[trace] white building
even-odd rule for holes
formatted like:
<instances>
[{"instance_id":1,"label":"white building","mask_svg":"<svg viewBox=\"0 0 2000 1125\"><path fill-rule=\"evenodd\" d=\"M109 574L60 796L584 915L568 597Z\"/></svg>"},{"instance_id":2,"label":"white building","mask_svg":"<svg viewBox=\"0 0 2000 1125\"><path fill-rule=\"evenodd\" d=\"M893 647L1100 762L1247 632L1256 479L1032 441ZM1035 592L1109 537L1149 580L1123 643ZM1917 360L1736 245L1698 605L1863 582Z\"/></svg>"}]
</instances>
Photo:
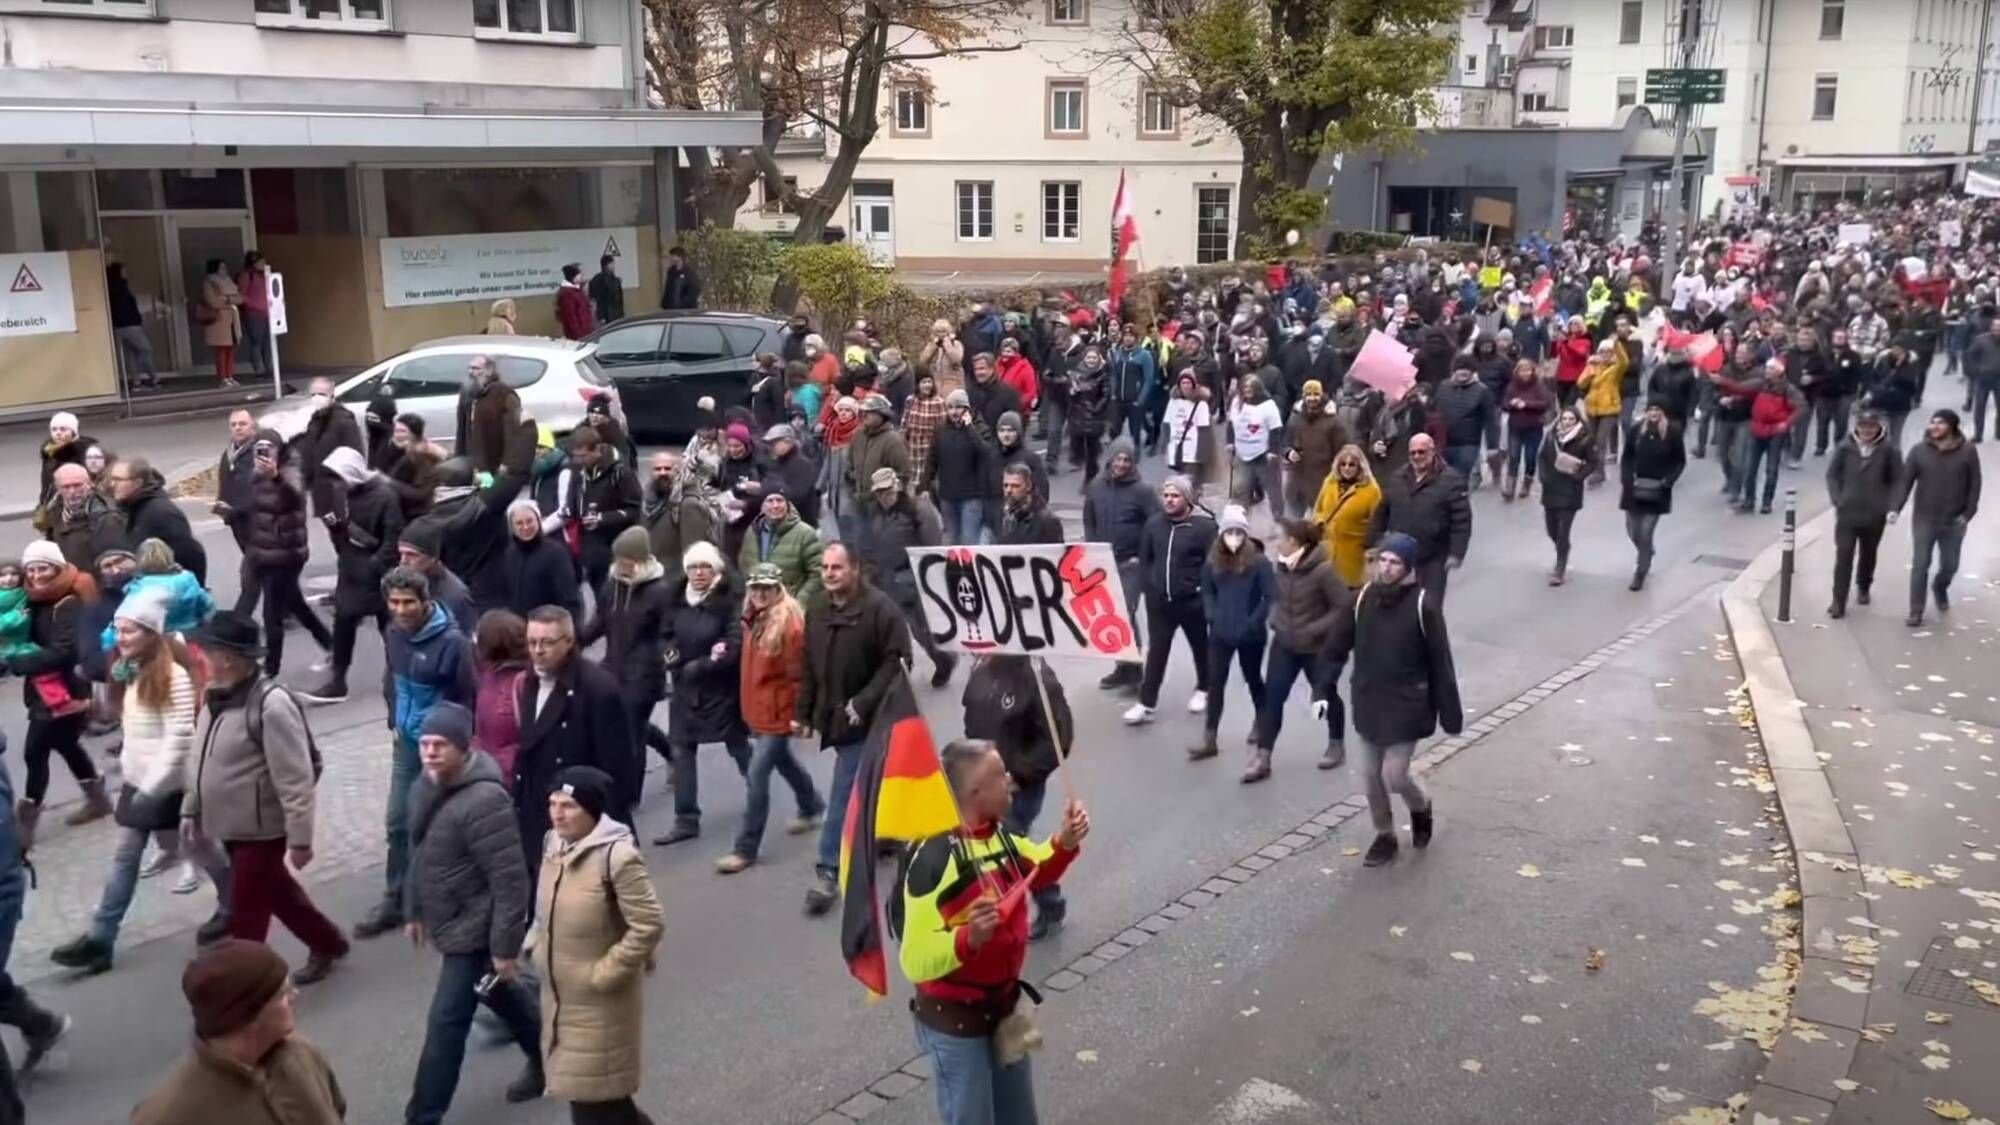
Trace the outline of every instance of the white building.
<instances>
[{"instance_id":1,"label":"white building","mask_svg":"<svg viewBox=\"0 0 2000 1125\"><path fill-rule=\"evenodd\" d=\"M1019 51L926 61L919 79L897 83L883 95L886 121L860 160L847 204L841 210L851 237L866 244L878 261L905 269L1046 273L1055 279L1102 275L1109 258L1111 208L1121 173L1126 176L1141 234L1134 253L1145 266L1229 260L1238 223L1239 148L1228 131L1146 93L1139 74L1103 56L1117 42L1112 30L1136 18L1123 0L1039 0L1015 26L996 32L996 41L1025 43ZM779 163L807 189L821 181L832 150L795 142L780 146ZM741 216L740 226L783 231L788 219L763 204L759 191Z\"/></svg>"},{"instance_id":2,"label":"white building","mask_svg":"<svg viewBox=\"0 0 2000 1125\"><path fill-rule=\"evenodd\" d=\"M649 111L635 0L0 0L0 121L0 269L16 282L0 295L0 413L116 400L120 395L105 266L116 262L130 282L156 363L170 374L211 370L194 307L207 261L237 264L256 247L285 275L290 331L282 343L285 369L359 367L425 338L480 330L495 297L518 296L521 332L551 332L554 273L571 260L593 273L606 248L619 254L629 308L644 308L658 295L660 247L672 234L676 146L755 143L757 116Z\"/></svg>"}]
</instances>

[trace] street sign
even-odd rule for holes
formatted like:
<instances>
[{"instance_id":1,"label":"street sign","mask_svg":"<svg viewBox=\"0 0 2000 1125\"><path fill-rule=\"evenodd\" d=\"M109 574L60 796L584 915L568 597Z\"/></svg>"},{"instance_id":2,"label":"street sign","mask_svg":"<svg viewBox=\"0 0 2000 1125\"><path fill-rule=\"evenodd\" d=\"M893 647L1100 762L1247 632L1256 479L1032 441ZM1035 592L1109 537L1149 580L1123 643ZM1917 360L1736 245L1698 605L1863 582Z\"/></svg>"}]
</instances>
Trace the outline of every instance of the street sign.
<instances>
[{"instance_id":1,"label":"street sign","mask_svg":"<svg viewBox=\"0 0 2000 1125\"><path fill-rule=\"evenodd\" d=\"M1693 105L1720 104L1723 100L1726 83L1724 70L1695 68L1653 68L1646 72L1645 101L1651 104L1672 105Z\"/></svg>"},{"instance_id":2,"label":"street sign","mask_svg":"<svg viewBox=\"0 0 2000 1125\"><path fill-rule=\"evenodd\" d=\"M286 334L288 330L288 318L283 277L279 272L271 271L267 274L268 312L269 333L274 336Z\"/></svg>"}]
</instances>

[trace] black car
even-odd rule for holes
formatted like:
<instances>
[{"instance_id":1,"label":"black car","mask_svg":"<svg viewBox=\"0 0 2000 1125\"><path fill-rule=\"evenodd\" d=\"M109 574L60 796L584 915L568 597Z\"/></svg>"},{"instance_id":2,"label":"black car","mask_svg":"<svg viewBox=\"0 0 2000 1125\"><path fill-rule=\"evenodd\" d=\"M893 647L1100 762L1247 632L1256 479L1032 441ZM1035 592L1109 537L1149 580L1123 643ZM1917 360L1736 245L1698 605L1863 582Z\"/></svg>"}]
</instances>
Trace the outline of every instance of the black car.
<instances>
[{"instance_id":1,"label":"black car","mask_svg":"<svg viewBox=\"0 0 2000 1125\"><path fill-rule=\"evenodd\" d=\"M758 353L780 353L781 320L748 314L700 310L673 310L638 314L598 329L585 341L596 345L595 363L617 386L628 424L635 438L661 442L685 438L694 432L698 399L711 396L719 413L731 406L748 404Z\"/></svg>"}]
</instances>

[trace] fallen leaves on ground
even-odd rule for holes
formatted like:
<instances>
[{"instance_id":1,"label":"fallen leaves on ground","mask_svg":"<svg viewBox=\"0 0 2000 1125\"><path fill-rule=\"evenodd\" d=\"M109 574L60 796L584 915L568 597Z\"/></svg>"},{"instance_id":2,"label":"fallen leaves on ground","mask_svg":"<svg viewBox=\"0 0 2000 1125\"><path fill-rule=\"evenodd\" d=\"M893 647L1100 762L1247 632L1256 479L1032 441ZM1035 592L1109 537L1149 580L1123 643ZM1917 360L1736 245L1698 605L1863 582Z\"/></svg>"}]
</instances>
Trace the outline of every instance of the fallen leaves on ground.
<instances>
[{"instance_id":1,"label":"fallen leaves on ground","mask_svg":"<svg viewBox=\"0 0 2000 1125\"><path fill-rule=\"evenodd\" d=\"M1594 947L1589 947L1585 961L1585 967L1588 972L1598 972L1605 966L1607 955L1604 950Z\"/></svg>"},{"instance_id":2,"label":"fallen leaves on ground","mask_svg":"<svg viewBox=\"0 0 2000 1125\"><path fill-rule=\"evenodd\" d=\"M1475 1059L1465 1059L1460 1064L1460 1069L1471 1074L1480 1074L1483 1070L1483 1064L1479 1061Z\"/></svg>"},{"instance_id":3,"label":"fallen leaves on ground","mask_svg":"<svg viewBox=\"0 0 2000 1125\"><path fill-rule=\"evenodd\" d=\"M1075 1056L1078 1062L1089 1063L1096 1063L1099 1059L1098 1052L1091 1049L1085 1049L1076 1051Z\"/></svg>"},{"instance_id":4,"label":"fallen leaves on ground","mask_svg":"<svg viewBox=\"0 0 2000 1125\"><path fill-rule=\"evenodd\" d=\"M1968 986L1988 1004L2000 1006L2000 987L1986 980L1974 978L1968 982Z\"/></svg>"},{"instance_id":5,"label":"fallen leaves on ground","mask_svg":"<svg viewBox=\"0 0 2000 1125\"><path fill-rule=\"evenodd\" d=\"M1971 1118L1971 1110L1964 1103L1954 1100L1944 1100L1932 1098L1924 1098L1923 1105L1939 1118L1955 1121L1963 1121Z\"/></svg>"},{"instance_id":6,"label":"fallen leaves on ground","mask_svg":"<svg viewBox=\"0 0 2000 1125\"><path fill-rule=\"evenodd\" d=\"M1408 927L1400 925L1392 925L1389 929L1390 936L1396 938L1402 938L1408 931Z\"/></svg>"},{"instance_id":7,"label":"fallen leaves on ground","mask_svg":"<svg viewBox=\"0 0 2000 1125\"><path fill-rule=\"evenodd\" d=\"M1926 1011L1924 1017L1927 1023L1938 1025L1946 1025L1951 1023L1953 1018L1951 1013L1932 1011Z\"/></svg>"},{"instance_id":8,"label":"fallen leaves on ground","mask_svg":"<svg viewBox=\"0 0 2000 1125\"><path fill-rule=\"evenodd\" d=\"M1453 960L1469 963L1475 962L1476 958L1472 953L1463 951L1454 951L1450 955Z\"/></svg>"},{"instance_id":9,"label":"fallen leaves on ground","mask_svg":"<svg viewBox=\"0 0 2000 1125\"><path fill-rule=\"evenodd\" d=\"M1542 874L1541 870L1534 864L1523 864L1517 870L1517 874L1526 878L1540 878Z\"/></svg>"}]
</instances>

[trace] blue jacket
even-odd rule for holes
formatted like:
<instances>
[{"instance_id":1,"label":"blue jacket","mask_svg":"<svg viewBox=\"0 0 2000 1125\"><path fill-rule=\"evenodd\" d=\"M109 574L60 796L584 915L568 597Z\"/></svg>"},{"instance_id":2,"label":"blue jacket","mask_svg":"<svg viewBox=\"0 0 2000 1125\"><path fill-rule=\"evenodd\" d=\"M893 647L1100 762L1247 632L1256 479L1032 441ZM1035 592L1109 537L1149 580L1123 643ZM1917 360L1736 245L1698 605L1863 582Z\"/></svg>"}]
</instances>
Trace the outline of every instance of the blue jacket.
<instances>
[{"instance_id":1,"label":"blue jacket","mask_svg":"<svg viewBox=\"0 0 2000 1125\"><path fill-rule=\"evenodd\" d=\"M164 590L168 599L168 611L164 627L168 633L191 634L208 620L216 608L212 597L190 571L182 570L168 574L140 574L131 579L124 589L124 597L129 598L148 590ZM101 633L101 648L108 653L115 648L115 624L106 624Z\"/></svg>"},{"instance_id":2,"label":"blue jacket","mask_svg":"<svg viewBox=\"0 0 2000 1125\"><path fill-rule=\"evenodd\" d=\"M476 705L477 681L472 643L454 627L444 607L434 604L430 618L413 635L393 625L386 633L385 695L392 727L406 747L415 748L425 718L440 701L453 702L472 710Z\"/></svg>"},{"instance_id":3,"label":"blue jacket","mask_svg":"<svg viewBox=\"0 0 2000 1125\"><path fill-rule=\"evenodd\" d=\"M1262 642L1277 595L1276 570L1259 544L1252 540L1244 548L1251 556L1251 565L1244 571L1221 570L1216 567L1213 554L1201 570L1200 587L1203 609L1209 623L1211 645L1235 647L1253 640Z\"/></svg>"},{"instance_id":4,"label":"blue jacket","mask_svg":"<svg viewBox=\"0 0 2000 1125\"><path fill-rule=\"evenodd\" d=\"M1129 405L1139 402L1159 385L1158 363L1152 351L1141 344L1128 351L1118 346L1109 350L1107 368L1107 389L1109 398Z\"/></svg>"}]
</instances>

